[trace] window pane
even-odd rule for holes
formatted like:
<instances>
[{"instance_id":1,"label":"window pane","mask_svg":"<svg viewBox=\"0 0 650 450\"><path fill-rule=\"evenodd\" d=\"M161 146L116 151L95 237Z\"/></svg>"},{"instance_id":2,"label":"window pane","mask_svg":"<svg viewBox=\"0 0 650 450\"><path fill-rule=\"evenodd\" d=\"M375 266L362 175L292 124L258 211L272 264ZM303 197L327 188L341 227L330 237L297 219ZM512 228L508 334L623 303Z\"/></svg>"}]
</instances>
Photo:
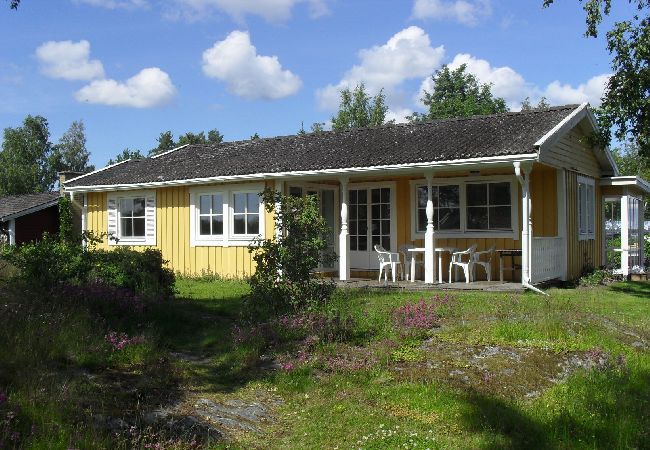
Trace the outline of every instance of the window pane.
<instances>
[{"instance_id":1,"label":"window pane","mask_svg":"<svg viewBox=\"0 0 650 450\"><path fill-rule=\"evenodd\" d=\"M375 245L381 245L381 238L379 235L376 235L372 236L372 244L373 250Z\"/></svg>"},{"instance_id":2,"label":"window pane","mask_svg":"<svg viewBox=\"0 0 650 450\"><path fill-rule=\"evenodd\" d=\"M355 220L357 217L357 206L354 206L354 205L349 208L349 216L350 220Z\"/></svg>"},{"instance_id":3,"label":"window pane","mask_svg":"<svg viewBox=\"0 0 650 450\"><path fill-rule=\"evenodd\" d=\"M247 216L247 233L250 234L259 234L259 215L257 214L250 214L248 215Z\"/></svg>"},{"instance_id":4,"label":"window pane","mask_svg":"<svg viewBox=\"0 0 650 450\"><path fill-rule=\"evenodd\" d=\"M489 186L489 197L490 205L511 205L510 194L510 183L506 182L501 183L491 183Z\"/></svg>"},{"instance_id":5,"label":"window pane","mask_svg":"<svg viewBox=\"0 0 650 450\"><path fill-rule=\"evenodd\" d=\"M247 212L250 213L258 213L259 211L259 205L260 201L259 199L259 195L255 193L250 193L248 194L247 195Z\"/></svg>"},{"instance_id":6,"label":"window pane","mask_svg":"<svg viewBox=\"0 0 650 450\"><path fill-rule=\"evenodd\" d=\"M222 235L223 233L223 217L224 216L221 215L217 216L213 216L212 219L212 234L215 235Z\"/></svg>"},{"instance_id":7,"label":"window pane","mask_svg":"<svg viewBox=\"0 0 650 450\"><path fill-rule=\"evenodd\" d=\"M380 203L381 195L380 197L381 189L371 189L371 199L372 203Z\"/></svg>"},{"instance_id":8,"label":"window pane","mask_svg":"<svg viewBox=\"0 0 650 450\"><path fill-rule=\"evenodd\" d=\"M426 215L426 211L422 209L418 209L417 230L418 232L422 232L426 231L427 220Z\"/></svg>"},{"instance_id":9,"label":"window pane","mask_svg":"<svg viewBox=\"0 0 650 450\"><path fill-rule=\"evenodd\" d=\"M390 238L389 236L384 236L381 241L382 243L382 245L386 250L391 251L391 247Z\"/></svg>"},{"instance_id":10,"label":"window pane","mask_svg":"<svg viewBox=\"0 0 650 450\"><path fill-rule=\"evenodd\" d=\"M380 221L378 220L372 220L371 227L372 225L371 234L376 235L380 234Z\"/></svg>"},{"instance_id":11,"label":"window pane","mask_svg":"<svg viewBox=\"0 0 650 450\"><path fill-rule=\"evenodd\" d=\"M384 203L390 203L390 189L388 188L382 188L381 191L381 202Z\"/></svg>"},{"instance_id":12,"label":"window pane","mask_svg":"<svg viewBox=\"0 0 650 450\"><path fill-rule=\"evenodd\" d=\"M137 218L133 219L133 235L137 237L144 237L145 235L145 218L141 217L143 218Z\"/></svg>"},{"instance_id":13,"label":"window pane","mask_svg":"<svg viewBox=\"0 0 650 450\"><path fill-rule=\"evenodd\" d=\"M350 235L356 235L357 233L357 222L356 220L352 220L349 224L349 230Z\"/></svg>"},{"instance_id":14,"label":"window pane","mask_svg":"<svg viewBox=\"0 0 650 450\"><path fill-rule=\"evenodd\" d=\"M390 233L390 220L382 220L381 223L381 234L384 235L389 235Z\"/></svg>"},{"instance_id":15,"label":"window pane","mask_svg":"<svg viewBox=\"0 0 650 450\"><path fill-rule=\"evenodd\" d=\"M367 221L363 220L365 221L359 221L358 224L358 234L361 235L366 235L368 230L368 228Z\"/></svg>"},{"instance_id":16,"label":"window pane","mask_svg":"<svg viewBox=\"0 0 650 450\"><path fill-rule=\"evenodd\" d=\"M234 234L246 234L245 225L245 215L241 214L242 215L234 215L233 218L234 225L233 230L234 228Z\"/></svg>"},{"instance_id":17,"label":"window pane","mask_svg":"<svg viewBox=\"0 0 650 450\"><path fill-rule=\"evenodd\" d=\"M363 189L365 190L359 190L357 191L358 195L358 203L361 204L367 204L367 190Z\"/></svg>"},{"instance_id":18,"label":"window pane","mask_svg":"<svg viewBox=\"0 0 650 450\"><path fill-rule=\"evenodd\" d=\"M289 195L293 197L302 197L302 188L300 187L290 187L289 190Z\"/></svg>"},{"instance_id":19,"label":"window pane","mask_svg":"<svg viewBox=\"0 0 650 450\"><path fill-rule=\"evenodd\" d=\"M482 230L488 229L488 212L486 207L467 207L467 229Z\"/></svg>"},{"instance_id":20,"label":"window pane","mask_svg":"<svg viewBox=\"0 0 650 450\"><path fill-rule=\"evenodd\" d=\"M455 207L459 206L459 186L454 185L452 186L440 186L438 190L439 194L438 193L439 198L438 202L440 207Z\"/></svg>"},{"instance_id":21,"label":"window pane","mask_svg":"<svg viewBox=\"0 0 650 450\"><path fill-rule=\"evenodd\" d=\"M511 230L511 207L499 206L501 207L490 207L489 212L489 229L500 229Z\"/></svg>"},{"instance_id":22,"label":"window pane","mask_svg":"<svg viewBox=\"0 0 650 450\"><path fill-rule=\"evenodd\" d=\"M417 188L417 203L418 207L425 208L427 203L427 187L425 186L421 186Z\"/></svg>"},{"instance_id":23,"label":"window pane","mask_svg":"<svg viewBox=\"0 0 650 450\"><path fill-rule=\"evenodd\" d=\"M245 211L246 198L246 194L240 193L236 193L238 194L234 194L234 212L237 213L244 213Z\"/></svg>"},{"instance_id":24,"label":"window pane","mask_svg":"<svg viewBox=\"0 0 650 450\"><path fill-rule=\"evenodd\" d=\"M121 221L121 228L120 226L121 237L133 237L132 219L128 218L122 218Z\"/></svg>"},{"instance_id":25,"label":"window pane","mask_svg":"<svg viewBox=\"0 0 650 450\"><path fill-rule=\"evenodd\" d=\"M145 199L143 198L135 198L134 200L133 198L134 206L134 216L138 216L142 217L145 216Z\"/></svg>"},{"instance_id":26,"label":"window pane","mask_svg":"<svg viewBox=\"0 0 650 450\"><path fill-rule=\"evenodd\" d=\"M437 211L439 214L439 229L444 230L460 230L460 208L441 208Z\"/></svg>"},{"instance_id":27,"label":"window pane","mask_svg":"<svg viewBox=\"0 0 650 450\"><path fill-rule=\"evenodd\" d=\"M466 188L467 190L467 206L474 206L487 205L487 184L468 184Z\"/></svg>"},{"instance_id":28,"label":"window pane","mask_svg":"<svg viewBox=\"0 0 650 450\"><path fill-rule=\"evenodd\" d=\"M361 220L365 221L367 218L367 207L364 203L364 205L360 205L358 208L358 219Z\"/></svg>"},{"instance_id":29,"label":"window pane","mask_svg":"<svg viewBox=\"0 0 650 450\"><path fill-rule=\"evenodd\" d=\"M371 218L373 219L377 219L381 218L380 207L382 205L377 204L373 204L371 207L371 214L372 214Z\"/></svg>"},{"instance_id":30,"label":"window pane","mask_svg":"<svg viewBox=\"0 0 650 450\"><path fill-rule=\"evenodd\" d=\"M201 195L200 198L200 214L209 214L210 212L211 200L209 195Z\"/></svg>"},{"instance_id":31,"label":"window pane","mask_svg":"<svg viewBox=\"0 0 650 450\"><path fill-rule=\"evenodd\" d=\"M357 250L357 238L355 237L351 237L350 242L350 250L355 251Z\"/></svg>"},{"instance_id":32,"label":"window pane","mask_svg":"<svg viewBox=\"0 0 650 450\"><path fill-rule=\"evenodd\" d=\"M120 214L125 217L128 216L128 217L132 216L133 212L133 199L120 199Z\"/></svg>"},{"instance_id":33,"label":"window pane","mask_svg":"<svg viewBox=\"0 0 650 450\"><path fill-rule=\"evenodd\" d=\"M222 214L223 212L223 198L222 194L214 194L216 195L212 195L212 213L215 214Z\"/></svg>"},{"instance_id":34,"label":"window pane","mask_svg":"<svg viewBox=\"0 0 650 450\"><path fill-rule=\"evenodd\" d=\"M357 196L358 191L356 190L350 190L349 193L349 200L350 204L356 204L357 202L358 197Z\"/></svg>"},{"instance_id":35,"label":"window pane","mask_svg":"<svg viewBox=\"0 0 650 450\"><path fill-rule=\"evenodd\" d=\"M381 218L384 219L389 219L390 217L390 205L388 204L382 204L381 207Z\"/></svg>"}]
</instances>

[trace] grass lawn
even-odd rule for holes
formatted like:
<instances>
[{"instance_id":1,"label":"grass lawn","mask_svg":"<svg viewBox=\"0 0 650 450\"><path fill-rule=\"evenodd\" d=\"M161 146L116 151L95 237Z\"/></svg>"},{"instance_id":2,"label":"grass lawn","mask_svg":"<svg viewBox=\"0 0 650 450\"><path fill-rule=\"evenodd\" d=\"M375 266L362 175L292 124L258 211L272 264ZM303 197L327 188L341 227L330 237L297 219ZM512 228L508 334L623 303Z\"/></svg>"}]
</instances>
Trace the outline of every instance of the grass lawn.
<instances>
[{"instance_id":1,"label":"grass lawn","mask_svg":"<svg viewBox=\"0 0 650 450\"><path fill-rule=\"evenodd\" d=\"M214 445L218 448L367 448L650 448L650 283L621 283L591 289L551 289L549 298L530 293L436 292L337 291L331 304L309 316L272 318L245 317L243 304L249 288L242 282L179 279L176 301L151 307L140 318L94 324L87 315L70 311L57 323L68 331L45 333L45 342L35 341L33 329L44 318L35 316L19 327L4 323L0 313L0 361L9 362L6 369L0 363L0 392L7 391L9 400L0 406L0 415L13 408L44 430L20 441L25 448L149 448L145 438L136 441L97 431L92 425L96 413L127 419L168 404L189 408L202 398L224 404L231 400L263 404L273 417L259 425L259 431L227 430L227 441ZM143 336L144 342L119 351L97 350L108 326ZM33 344L40 356L36 361L27 350L14 350ZM169 443L168 447L185 448L183 443Z\"/></svg>"}]
</instances>

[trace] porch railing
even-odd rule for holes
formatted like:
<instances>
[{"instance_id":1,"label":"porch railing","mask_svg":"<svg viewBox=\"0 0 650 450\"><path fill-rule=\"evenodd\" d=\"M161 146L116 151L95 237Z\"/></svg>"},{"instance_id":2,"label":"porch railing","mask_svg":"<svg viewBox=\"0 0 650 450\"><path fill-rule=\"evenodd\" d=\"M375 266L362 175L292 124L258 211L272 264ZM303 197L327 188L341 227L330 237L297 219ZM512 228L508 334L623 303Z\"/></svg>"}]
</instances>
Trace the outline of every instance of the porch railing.
<instances>
[{"instance_id":1,"label":"porch railing","mask_svg":"<svg viewBox=\"0 0 650 450\"><path fill-rule=\"evenodd\" d=\"M564 240L562 237L534 237L532 241L531 268L531 283L537 283L562 277L562 268L563 264Z\"/></svg>"}]
</instances>

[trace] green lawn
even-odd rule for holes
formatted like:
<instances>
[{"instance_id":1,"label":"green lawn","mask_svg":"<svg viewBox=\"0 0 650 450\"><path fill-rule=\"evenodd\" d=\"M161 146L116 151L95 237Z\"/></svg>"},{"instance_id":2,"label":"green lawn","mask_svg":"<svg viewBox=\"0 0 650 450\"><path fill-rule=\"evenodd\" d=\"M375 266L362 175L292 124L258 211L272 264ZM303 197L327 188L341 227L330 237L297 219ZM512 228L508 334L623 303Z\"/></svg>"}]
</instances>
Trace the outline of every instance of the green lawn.
<instances>
[{"instance_id":1,"label":"green lawn","mask_svg":"<svg viewBox=\"0 0 650 450\"><path fill-rule=\"evenodd\" d=\"M96 414L133 418L166 404L192 405L198 397L222 402L233 399L260 402L272 410L275 420L263 424L260 432L234 432L218 448L391 448L650 448L650 283L619 283L602 288L548 290L550 295L467 292L433 292L337 291L331 304L307 317L311 325L295 327L296 318L251 317L244 306L248 288L242 281L177 280L177 300L148 308L142 316L99 320L75 307L25 307L23 298L0 286L0 335L0 392L7 391L9 401L0 404L0 442L7 411L18 411L19 448L145 448L152 439L113 435L91 426ZM437 317L434 329L396 326L396 309L422 301ZM108 328L144 337L144 342L117 352L102 345ZM183 442L167 441L163 448L188 448Z\"/></svg>"}]
</instances>

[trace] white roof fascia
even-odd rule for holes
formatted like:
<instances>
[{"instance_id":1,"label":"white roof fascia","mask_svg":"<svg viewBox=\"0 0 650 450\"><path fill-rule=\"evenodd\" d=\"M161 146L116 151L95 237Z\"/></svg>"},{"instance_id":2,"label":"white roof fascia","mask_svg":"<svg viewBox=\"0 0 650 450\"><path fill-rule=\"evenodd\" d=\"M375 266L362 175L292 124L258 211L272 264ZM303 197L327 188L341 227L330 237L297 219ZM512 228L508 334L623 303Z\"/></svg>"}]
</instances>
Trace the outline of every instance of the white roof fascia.
<instances>
[{"instance_id":1,"label":"white roof fascia","mask_svg":"<svg viewBox=\"0 0 650 450\"><path fill-rule=\"evenodd\" d=\"M464 159L433 162L400 164L394 165L312 170L223 176L201 178L127 184L77 186L66 188L70 192L94 192L136 189L180 185L204 184L241 181L264 180L270 179L293 178L363 174L375 174L379 172L404 173L413 172L419 170L453 168L465 167L478 169L487 164L491 165L506 164L511 165L513 161L538 161L538 153L526 154Z\"/></svg>"}]
</instances>

